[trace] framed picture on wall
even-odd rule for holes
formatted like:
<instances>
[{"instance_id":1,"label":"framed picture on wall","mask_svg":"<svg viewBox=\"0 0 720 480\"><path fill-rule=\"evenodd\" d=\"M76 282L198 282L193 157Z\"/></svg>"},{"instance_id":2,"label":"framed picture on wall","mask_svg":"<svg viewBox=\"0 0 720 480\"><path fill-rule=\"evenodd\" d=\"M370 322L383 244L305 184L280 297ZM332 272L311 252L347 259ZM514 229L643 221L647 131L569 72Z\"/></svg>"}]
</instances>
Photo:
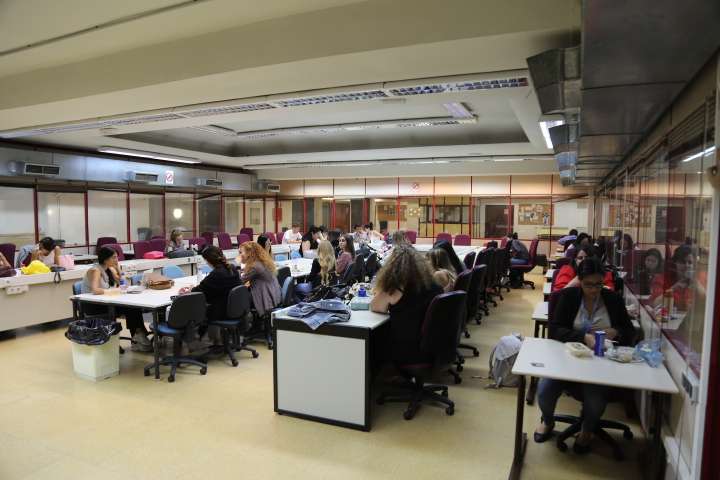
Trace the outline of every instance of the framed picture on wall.
<instances>
[{"instance_id":1,"label":"framed picture on wall","mask_svg":"<svg viewBox=\"0 0 720 480\"><path fill-rule=\"evenodd\" d=\"M652 207L649 205L644 205L639 207L636 205L629 204L624 207L621 205L610 205L608 217L609 223L608 227L613 227L620 228L629 226L650 227L652 220Z\"/></svg>"},{"instance_id":2,"label":"framed picture on wall","mask_svg":"<svg viewBox=\"0 0 720 480\"><path fill-rule=\"evenodd\" d=\"M546 226L550 226L551 213L550 204L518 204L518 225L525 225Z\"/></svg>"}]
</instances>

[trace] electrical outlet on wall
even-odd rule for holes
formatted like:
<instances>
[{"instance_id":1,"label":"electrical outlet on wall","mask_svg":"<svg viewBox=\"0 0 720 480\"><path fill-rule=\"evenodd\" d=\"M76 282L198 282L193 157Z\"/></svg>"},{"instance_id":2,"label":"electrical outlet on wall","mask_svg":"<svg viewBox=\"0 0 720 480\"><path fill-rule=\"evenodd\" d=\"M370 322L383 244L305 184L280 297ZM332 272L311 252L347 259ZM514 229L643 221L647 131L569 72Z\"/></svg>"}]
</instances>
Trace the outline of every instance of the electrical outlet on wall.
<instances>
[{"instance_id":1,"label":"electrical outlet on wall","mask_svg":"<svg viewBox=\"0 0 720 480\"><path fill-rule=\"evenodd\" d=\"M6 287L6 294L8 295L12 295L21 294L27 292L30 288L26 285L21 285L17 286L10 286Z\"/></svg>"}]
</instances>

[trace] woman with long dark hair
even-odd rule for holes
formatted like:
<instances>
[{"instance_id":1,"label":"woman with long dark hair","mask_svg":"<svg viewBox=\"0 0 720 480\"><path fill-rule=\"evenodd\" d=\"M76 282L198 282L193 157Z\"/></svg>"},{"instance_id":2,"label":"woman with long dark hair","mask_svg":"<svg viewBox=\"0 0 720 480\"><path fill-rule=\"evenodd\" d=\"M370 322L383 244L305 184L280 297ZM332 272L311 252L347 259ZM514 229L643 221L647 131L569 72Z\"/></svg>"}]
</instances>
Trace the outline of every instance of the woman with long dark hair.
<instances>
[{"instance_id":1,"label":"woman with long dark hair","mask_svg":"<svg viewBox=\"0 0 720 480\"><path fill-rule=\"evenodd\" d=\"M337 275L342 276L349 265L353 263L355 259L355 254L354 243L352 235L344 235L339 238L338 246L340 250L336 262L336 271Z\"/></svg>"},{"instance_id":2,"label":"woman with long dark hair","mask_svg":"<svg viewBox=\"0 0 720 480\"><path fill-rule=\"evenodd\" d=\"M440 240L434 244L433 248L440 248L446 252L456 274L462 273L465 269L464 263L460 260L451 244L444 240Z\"/></svg>"},{"instance_id":3,"label":"woman with long dark hair","mask_svg":"<svg viewBox=\"0 0 720 480\"><path fill-rule=\"evenodd\" d=\"M593 246L584 246L580 248L575 257L571 262L561 267L552 284L552 292L568 287L575 287L579 286L580 281L577 275L577 270L582 263L589 258L599 259ZM604 285L611 290L614 290L615 286L612 272L606 271L603 278Z\"/></svg>"}]
</instances>

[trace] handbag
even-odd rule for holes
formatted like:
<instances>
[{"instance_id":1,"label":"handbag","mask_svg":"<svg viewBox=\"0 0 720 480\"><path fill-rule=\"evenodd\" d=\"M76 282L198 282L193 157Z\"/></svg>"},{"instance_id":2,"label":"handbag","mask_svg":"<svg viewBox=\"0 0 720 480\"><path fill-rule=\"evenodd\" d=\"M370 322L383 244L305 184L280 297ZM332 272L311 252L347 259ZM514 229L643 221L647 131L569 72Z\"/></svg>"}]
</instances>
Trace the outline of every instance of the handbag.
<instances>
[{"instance_id":1,"label":"handbag","mask_svg":"<svg viewBox=\"0 0 720 480\"><path fill-rule=\"evenodd\" d=\"M5 266L0 266L0 278L9 277L15 276L17 273L15 269L11 267Z\"/></svg>"},{"instance_id":2,"label":"handbag","mask_svg":"<svg viewBox=\"0 0 720 480\"><path fill-rule=\"evenodd\" d=\"M150 252L146 252L143 256L143 259L147 259L154 260L165 258L163 252L157 251L148 251Z\"/></svg>"},{"instance_id":3,"label":"handbag","mask_svg":"<svg viewBox=\"0 0 720 480\"><path fill-rule=\"evenodd\" d=\"M172 288L174 285L174 281L169 278L157 273L153 273L148 275L146 279L146 285L148 289L157 290L164 290Z\"/></svg>"}]
</instances>

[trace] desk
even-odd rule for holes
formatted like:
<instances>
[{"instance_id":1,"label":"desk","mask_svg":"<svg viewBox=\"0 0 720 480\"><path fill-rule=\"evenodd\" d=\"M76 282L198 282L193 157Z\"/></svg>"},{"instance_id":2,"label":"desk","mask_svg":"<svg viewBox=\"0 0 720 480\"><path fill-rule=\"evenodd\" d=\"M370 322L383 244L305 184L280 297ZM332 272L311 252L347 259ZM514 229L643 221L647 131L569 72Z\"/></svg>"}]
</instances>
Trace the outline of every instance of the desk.
<instances>
[{"instance_id":1,"label":"desk","mask_svg":"<svg viewBox=\"0 0 720 480\"><path fill-rule=\"evenodd\" d=\"M276 341L274 349L274 408L275 412L324 423L367 431L371 428L371 344L374 332L389 320L389 316L368 311L353 311L349 322L324 325L313 331L303 322L287 315L287 308L272 314Z\"/></svg>"},{"instance_id":2,"label":"desk","mask_svg":"<svg viewBox=\"0 0 720 480\"><path fill-rule=\"evenodd\" d=\"M548 314L549 302L544 301L537 303L534 309L531 317L534 322L534 337L539 338L544 338L546 335L547 326L548 322ZM539 331L542 330L542 333Z\"/></svg>"},{"instance_id":3,"label":"desk","mask_svg":"<svg viewBox=\"0 0 720 480\"><path fill-rule=\"evenodd\" d=\"M551 282L552 281L555 270L556 269L548 269L545 275L545 279L549 282Z\"/></svg>"},{"instance_id":4,"label":"desk","mask_svg":"<svg viewBox=\"0 0 720 480\"><path fill-rule=\"evenodd\" d=\"M300 258L298 259L279 261L275 262L277 267L289 266L291 270L291 276L296 279L308 276L312 270L313 259Z\"/></svg>"},{"instance_id":5,"label":"desk","mask_svg":"<svg viewBox=\"0 0 720 480\"><path fill-rule=\"evenodd\" d=\"M191 287L196 285L196 276L178 278L174 280L174 286L169 289L163 290L155 290L147 289L138 294L130 294L128 293L107 295L81 294L70 297L73 303L88 303L108 306L110 311L111 319L114 315L114 308L120 306L138 308L144 311L148 311L152 313L153 323L153 331L157 331L159 313L172 303L171 297L177 295L180 288L185 287ZM157 335L153 335L154 360L153 364L155 372L155 378L159 380L159 339Z\"/></svg>"},{"instance_id":6,"label":"desk","mask_svg":"<svg viewBox=\"0 0 720 480\"><path fill-rule=\"evenodd\" d=\"M619 364L604 357L577 358L567 353L564 343L553 340L534 338L525 338L511 373L521 376L518 391L514 454L509 479L519 479L527 446L527 434L522 431L523 427L526 375L541 378L548 378L583 383L590 383L607 386L649 391L653 393L655 419L653 423L655 432L649 458L658 463L660 459L661 438L660 440L662 410L660 406L660 394L678 394L678 389L664 365L655 369L645 363L629 364Z\"/></svg>"},{"instance_id":7,"label":"desk","mask_svg":"<svg viewBox=\"0 0 720 480\"><path fill-rule=\"evenodd\" d=\"M543 285L543 293L544 301L549 301L550 296L552 292L552 284L547 282Z\"/></svg>"}]
</instances>

